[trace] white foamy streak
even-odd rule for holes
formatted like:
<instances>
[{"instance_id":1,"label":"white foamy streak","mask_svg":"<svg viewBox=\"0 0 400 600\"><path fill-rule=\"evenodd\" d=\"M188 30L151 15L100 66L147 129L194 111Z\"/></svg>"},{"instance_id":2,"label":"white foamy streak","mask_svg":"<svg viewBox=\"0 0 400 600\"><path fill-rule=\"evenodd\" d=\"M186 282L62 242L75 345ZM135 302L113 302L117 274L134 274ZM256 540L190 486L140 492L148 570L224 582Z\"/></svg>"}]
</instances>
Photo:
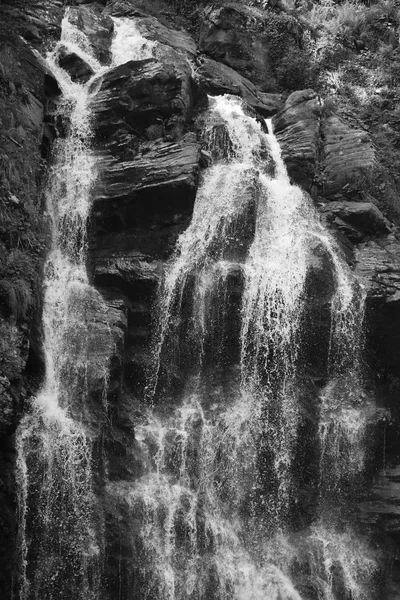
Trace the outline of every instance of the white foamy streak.
<instances>
[{"instance_id":1,"label":"white foamy streak","mask_svg":"<svg viewBox=\"0 0 400 600\"><path fill-rule=\"evenodd\" d=\"M45 267L43 320L46 375L42 390L33 401L32 412L22 420L17 434L20 528L21 580L20 599L25 600L29 594L29 585L26 575L28 544L26 540L26 520L31 494L37 497L37 526L40 530L37 544L38 560L34 579L35 593L40 595L44 591L57 595L65 577L63 566L51 574L47 573L47 564L57 543L57 531L63 531L63 539L59 541L59 551L67 554L75 571L72 577L80 589L74 594L87 595L89 572L95 572L98 551L92 524L93 497L92 493L91 446L83 426L71 416L75 413L81 414L85 407L80 404L86 399L90 325L86 313L91 309L106 312L101 297L89 284L86 271L87 221L90 209L90 194L96 175L96 160L91 149L91 136L90 81L85 85L73 83L68 74L59 67L57 61L58 48L62 46L82 57L99 75L101 68L85 35L68 21L68 12L63 20L61 41L47 60L64 94L59 107L60 116L70 118L67 136L57 142L46 194L47 211L51 218L52 245ZM65 499L60 506L60 497Z\"/></svg>"},{"instance_id":2,"label":"white foamy streak","mask_svg":"<svg viewBox=\"0 0 400 600\"><path fill-rule=\"evenodd\" d=\"M318 523L313 526L309 537L305 540L306 550L309 555L309 562L311 569L312 581L318 592L318 597L322 600L337 600L335 589L339 581L343 586L350 597L355 600L369 600L371 596L371 580L377 568L377 563L368 546L362 538L350 531L338 532L331 529L322 523Z\"/></svg>"},{"instance_id":3,"label":"white foamy streak","mask_svg":"<svg viewBox=\"0 0 400 600\"><path fill-rule=\"evenodd\" d=\"M345 335L349 339L348 322L354 317L353 312L357 291L350 270L341 257L335 242L323 228L310 198L297 187L290 184L277 139L271 132L267 137L276 168L274 180L260 173L261 188L257 209L255 237L245 267L245 285L242 321L242 353L241 357L243 386L258 395L268 414L275 413L274 419L267 418L265 424L267 436L271 439L271 449L279 482L279 513L289 501L290 491L292 452L297 433L299 410L296 381L299 333L303 314L305 285L308 272L311 244L317 240L329 258L336 278L336 288L332 302L332 336L336 341ZM272 132L272 125L270 120L267 128Z\"/></svg>"},{"instance_id":4,"label":"white foamy streak","mask_svg":"<svg viewBox=\"0 0 400 600\"><path fill-rule=\"evenodd\" d=\"M206 134L212 135L214 126L221 123L226 127L231 144L230 153L231 162L219 162L208 169L197 195L190 226L178 239L175 255L166 273L161 294L159 334L155 374L151 386L153 392L157 383L163 346L173 319L173 314L179 314L183 295L188 276L196 272L198 303L197 303L200 319L200 329L206 291L203 286L206 281L216 283L219 275L214 270L214 277L209 272L217 262L222 262L225 248L229 242L228 235L229 229L249 206L249 196L245 193L247 188L254 186L257 175L255 167L257 153L261 148L263 136L259 123L244 114L241 99L229 96L221 96L216 98L210 98L210 111Z\"/></svg>"},{"instance_id":5,"label":"white foamy streak","mask_svg":"<svg viewBox=\"0 0 400 600\"><path fill-rule=\"evenodd\" d=\"M204 599L211 583L220 600L263 600L267 597L276 600L301 600L287 575L272 561L256 561L246 550L241 539L243 535L239 514L243 495L247 493L252 483L255 456L251 441L253 416L251 412L251 404L245 396L232 405L215 414L212 422L207 420L196 396L192 397L167 420L161 421L151 417L148 423L138 429L138 438L149 459L149 471L125 497L134 516L140 516L142 525L140 534L147 561L150 590L155 586L160 600L183 600L193 595Z\"/></svg>"},{"instance_id":6,"label":"white foamy streak","mask_svg":"<svg viewBox=\"0 0 400 600\"><path fill-rule=\"evenodd\" d=\"M67 9L64 15L61 27L62 29L60 43L57 45L67 49L70 53L74 53L84 60L93 70L95 73L101 69L101 65L94 55L92 46L86 35L82 32L73 24L69 20L70 9Z\"/></svg>"},{"instance_id":7,"label":"white foamy streak","mask_svg":"<svg viewBox=\"0 0 400 600\"><path fill-rule=\"evenodd\" d=\"M128 18L118 18L114 17L114 35L111 48L112 60L112 65L117 66L132 60L142 60L154 57L156 47L156 43L145 38L140 32L134 21Z\"/></svg>"}]
</instances>

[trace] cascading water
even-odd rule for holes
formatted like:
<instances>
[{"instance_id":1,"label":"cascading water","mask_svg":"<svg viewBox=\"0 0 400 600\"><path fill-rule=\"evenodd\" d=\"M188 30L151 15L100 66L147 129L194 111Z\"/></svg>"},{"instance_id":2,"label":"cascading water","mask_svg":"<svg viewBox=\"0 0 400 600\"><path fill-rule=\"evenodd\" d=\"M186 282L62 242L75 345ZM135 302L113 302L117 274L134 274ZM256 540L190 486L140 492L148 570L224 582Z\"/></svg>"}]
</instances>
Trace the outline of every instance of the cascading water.
<instances>
[{"instance_id":1,"label":"cascading water","mask_svg":"<svg viewBox=\"0 0 400 600\"><path fill-rule=\"evenodd\" d=\"M108 374L107 358L112 352L112 336L96 336L96 320L107 324L107 309L100 294L89 284L86 267L87 225L91 203L91 191L97 175L97 160L92 150L91 101L96 91L95 81L108 69L99 63L87 37L70 22L68 10L62 22L62 36L54 51L47 58L48 66L57 79L63 95L58 106L58 116L68 123L66 136L56 141L46 194L46 203L51 229L51 247L45 266L43 322L46 377L41 391L33 401L31 412L22 420L17 434L19 505L20 599L99 599L102 555L101 519L93 490L93 435L86 424L91 422L88 398L90 387L96 378L103 378L102 400L106 402ZM132 23L129 27L124 20L116 20L112 52L112 67L132 58L146 57L149 49L141 47L142 39ZM74 83L58 63L58 53L60 49L77 55L92 68L94 75L86 84ZM94 426L100 432L101 422ZM126 40L130 43L127 53Z\"/></svg>"},{"instance_id":2,"label":"cascading water","mask_svg":"<svg viewBox=\"0 0 400 600\"><path fill-rule=\"evenodd\" d=\"M67 74L57 65L55 52L48 60L57 76L63 95L59 110L60 115L69 115L69 130L66 138L58 141L46 195L47 207L51 220L52 246L45 267L45 288L43 318L46 377L43 389L34 401L32 411L21 423L17 438L20 496L20 530L23 573L20 598L64 598L68 587L76 598L95 597L98 584L100 551L96 532L95 501L92 491L91 443L80 420L85 407L90 349L87 310L102 310L102 303L96 291L89 285L86 270L86 227L90 206L90 192L95 176L95 160L90 150L91 131L88 87L72 83ZM80 49L81 36L65 17L61 45ZM92 57L91 66L100 69L96 60ZM87 59L88 49L86 43L82 50ZM33 537L28 545L27 528Z\"/></svg>"},{"instance_id":3,"label":"cascading water","mask_svg":"<svg viewBox=\"0 0 400 600\"><path fill-rule=\"evenodd\" d=\"M211 97L202 140L213 161L203 174L190 226L180 237L160 290L158 334L155 349L155 365L146 390L152 406L135 433L143 455L143 475L130 485L108 487L128 505L132 550L137 567L129 599L188 600L367 600L376 563L367 543L350 529L340 513L363 466L366 419L361 409L363 293L341 256L335 242L321 224L310 199L290 183L275 136L250 114L241 100L233 96ZM64 94L58 112L70 120L66 137L58 141L46 196L52 231L52 246L46 264L44 315L45 382L17 435L20 522L21 600L101 599L102 523L94 492L92 433L87 425L88 397L93 366L90 332L94 313L106 322L106 308L99 294L89 285L86 269L86 228L97 161L91 149L91 100L96 91L96 82L108 68L100 65L87 38L69 22L67 12L60 44L84 59L96 73L87 84L74 83L57 63L57 50L47 58ZM317 457L313 483L319 495L311 521L296 527L294 516L299 493L295 470L304 410L303 338L311 264L315 247L324 258L334 280L330 301L330 338L324 386L313 394ZM131 19L116 19L111 66L157 55L157 46L142 37ZM95 365L107 384L107 362Z\"/></svg>"},{"instance_id":4,"label":"cascading water","mask_svg":"<svg viewBox=\"0 0 400 600\"><path fill-rule=\"evenodd\" d=\"M172 600L200 599L231 600L298 600L302 597L293 584L299 567L310 573L312 599L337 600L343 597L367 598L375 562L356 534L344 533L326 502L328 491L362 470L365 420L354 422L359 404L352 393L361 382L360 345L364 296L333 240L321 224L311 199L289 182L276 138L245 112L242 100L231 96L212 98L204 132L205 145L214 162L205 172L195 203L191 225L181 236L160 291L158 338L154 373L147 388L153 400L152 413L136 433L147 457L147 473L125 494L134 520L140 520L142 591L145 597ZM317 246L326 258L335 284L331 300L331 336L327 370L328 381L320 395L320 435L319 504L311 527L298 534L290 527L291 505L296 503L294 460L302 414L301 384L301 340L312 251ZM182 405L167 417L157 398L183 397ZM222 354L216 328L223 331L232 315L240 322L228 332ZM345 457L328 477L325 470L338 452ZM231 303L237 303L236 311L229 313ZM180 371L186 382L176 380Z\"/></svg>"}]
</instances>

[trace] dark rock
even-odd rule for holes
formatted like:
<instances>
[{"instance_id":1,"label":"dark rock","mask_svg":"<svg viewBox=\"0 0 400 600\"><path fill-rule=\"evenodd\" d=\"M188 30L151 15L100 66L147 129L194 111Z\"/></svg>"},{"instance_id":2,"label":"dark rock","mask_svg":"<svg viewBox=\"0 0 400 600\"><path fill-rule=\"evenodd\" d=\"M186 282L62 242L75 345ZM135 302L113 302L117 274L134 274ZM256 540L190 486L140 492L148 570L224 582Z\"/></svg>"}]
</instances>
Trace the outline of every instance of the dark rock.
<instances>
[{"instance_id":1,"label":"dark rock","mask_svg":"<svg viewBox=\"0 0 400 600\"><path fill-rule=\"evenodd\" d=\"M369 296L376 299L378 298L390 303L396 303L400 301L400 243L393 234L388 236L386 240L379 241L371 240L359 246L356 251L356 273L365 286Z\"/></svg>"},{"instance_id":2,"label":"dark rock","mask_svg":"<svg viewBox=\"0 0 400 600\"><path fill-rule=\"evenodd\" d=\"M93 4L90 6L71 7L69 11L69 21L72 23L87 36L95 52L97 59L103 64L109 63L111 56L110 52L114 25L110 16L102 14L100 7Z\"/></svg>"},{"instance_id":3,"label":"dark rock","mask_svg":"<svg viewBox=\"0 0 400 600\"><path fill-rule=\"evenodd\" d=\"M386 373L392 373L396 378L400 368L400 355L395 349L400 347L400 243L392 233L385 238L378 241L372 240L360 245L356 251L356 274L364 286L367 295L366 304L366 325L368 346L373 357L373 363L379 367L379 372Z\"/></svg>"},{"instance_id":4,"label":"dark rock","mask_svg":"<svg viewBox=\"0 0 400 600\"><path fill-rule=\"evenodd\" d=\"M186 65L163 63L154 59L139 61L131 61L107 72L104 76L94 102L97 136L99 140L104 139L106 145L113 153L126 156L126 152L131 156L136 153L135 141L162 137L173 139L180 137L191 114L195 98L195 87L190 75L190 69ZM121 145L121 136L125 137Z\"/></svg>"},{"instance_id":5,"label":"dark rock","mask_svg":"<svg viewBox=\"0 0 400 600\"><path fill-rule=\"evenodd\" d=\"M323 110L323 100L312 90L303 90L292 93L287 99L283 108L273 119L274 130L282 148L282 156L287 166L290 177L298 184L309 191L313 189L313 182L320 186L323 196L342 199L351 191L351 186L368 189L371 176L378 165L375 150L370 137L366 131L349 126L337 116L326 116Z\"/></svg>"},{"instance_id":6,"label":"dark rock","mask_svg":"<svg viewBox=\"0 0 400 600\"><path fill-rule=\"evenodd\" d=\"M50 73L46 73L45 75L44 84L45 95L50 98L59 96L61 94L61 90L57 81L54 76Z\"/></svg>"},{"instance_id":7,"label":"dark rock","mask_svg":"<svg viewBox=\"0 0 400 600\"><path fill-rule=\"evenodd\" d=\"M23 35L24 39L25 39L30 42L40 42L41 38L39 30L35 25L31 24L31 25L27 27L24 31Z\"/></svg>"},{"instance_id":8,"label":"dark rock","mask_svg":"<svg viewBox=\"0 0 400 600\"><path fill-rule=\"evenodd\" d=\"M162 57L165 56L165 47L169 47L176 51L181 59L186 56L187 58L192 59L196 56L197 52L196 44L194 40L186 31L182 30L173 29L164 25L156 18L149 16L135 17L135 24L142 35L146 38L156 42L162 46L156 49L156 56Z\"/></svg>"},{"instance_id":9,"label":"dark rock","mask_svg":"<svg viewBox=\"0 0 400 600\"><path fill-rule=\"evenodd\" d=\"M240 96L251 106L266 117L270 117L283 107L283 98L278 94L270 94L259 91L255 85L232 68L208 58L202 57L198 62L199 66L196 69L196 74L199 78L202 86L208 94L231 94Z\"/></svg>"},{"instance_id":10,"label":"dark rock","mask_svg":"<svg viewBox=\"0 0 400 600\"><path fill-rule=\"evenodd\" d=\"M41 271L44 246L43 233L44 227L41 188L44 167L41 152L45 109L49 98L48 82L54 81L37 53L32 50L25 40L37 46L44 40L51 44L53 34L59 35L64 6L57 0L44 3L18 2L0 3L0 214L0 276L2 290L0 302L0 543L0 595L6 599L17 595L16 537L17 525L16 521L15 432L30 397L36 393L42 375L43 361L39 348L41 331L39 327L41 307ZM13 259L17 259L12 269Z\"/></svg>"},{"instance_id":11,"label":"dark rock","mask_svg":"<svg viewBox=\"0 0 400 600\"><path fill-rule=\"evenodd\" d=\"M339 229L344 229L344 231L352 241L359 242L367 236L374 236L378 237L389 234L392 228L390 223L376 206L370 202L356 202L334 201L325 205L321 210L333 222L337 225Z\"/></svg>"},{"instance_id":12,"label":"dark rock","mask_svg":"<svg viewBox=\"0 0 400 600\"><path fill-rule=\"evenodd\" d=\"M363 520L366 520L369 524L374 523L379 524L380 528L389 533L396 533L400 532L400 466L395 466L381 471L375 481L371 491L371 496L369 500L360 505Z\"/></svg>"},{"instance_id":13,"label":"dark rock","mask_svg":"<svg viewBox=\"0 0 400 600\"><path fill-rule=\"evenodd\" d=\"M67 72L71 76L72 81L76 82L85 83L93 76L94 72L92 68L80 57L74 53L69 53L67 49L62 49L59 51L58 60L59 66Z\"/></svg>"},{"instance_id":14,"label":"dark rock","mask_svg":"<svg viewBox=\"0 0 400 600\"><path fill-rule=\"evenodd\" d=\"M178 215L191 213L196 192L200 157L200 146L189 136L176 143L159 141L145 144L135 160L128 162L109 160L102 165L103 176L95 192L93 213L98 222L98 227L104 218L104 229L118 231L132 227L149 227L160 225L166 220L177 219Z\"/></svg>"},{"instance_id":15,"label":"dark rock","mask_svg":"<svg viewBox=\"0 0 400 600\"><path fill-rule=\"evenodd\" d=\"M299 45L302 34L300 21L286 12L278 13L270 8L270 4L263 10L237 2L227 2L222 6L208 5L201 14L199 49L212 58L233 68L259 86L264 91L278 91L282 82L284 87L300 87L296 80L305 81L306 77L301 71L306 71L306 59L302 60L302 50ZM299 56L301 61L294 63L300 67L293 67L293 61L298 61Z\"/></svg>"},{"instance_id":16,"label":"dark rock","mask_svg":"<svg viewBox=\"0 0 400 600\"><path fill-rule=\"evenodd\" d=\"M315 175L318 162L320 138L320 122L322 107L322 101L314 90L302 90L291 94L286 101L283 108L273 119L274 130L282 150L282 155L290 176L297 183L309 191Z\"/></svg>"},{"instance_id":17,"label":"dark rock","mask_svg":"<svg viewBox=\"0 0 400 600\"><path fill-rule=\"evenodd\" d=\"M221 7L208 6L204 11L200 31L200 50L207 54L216 60L220 61L242 73L260 74L269 69L268 54L268 40L261 33L266 16L259 10L236 3L231 2ZM256 30L258 35L254 34Z\"/></svg>"},{"instance_id":18,"label":"dark rock","mask_svg":"<svg viewBox=\"0 0 400 600\"><path fill-rule=\"evenodd\" d=\"M144 282L149 282L151 287L159 283L161 272L159 265L153 258L140 253L139 251L123 252L116 252L114 248L114 253L110 252L97 252L96 256L95 279L96 283L101 286L114 287L121 290L132 298L139 297L139 294L135 294Z\"/></svg>"},{"instance_id":19,"label":"dark rock","mask_svg":"<svg viewBox=\"0 0 400 600\"><path fill-rule=\"evenodd\" d=\"M308 249L308 270L305 286L306 296L302 338L302 356L307 374L312 380L324 381L326 377L326 367L329 351L329 345L331 322L331 306L332 296L335 290L335 279L330 257L325 247L319 240L310 241Z\"/></svg>"}]
</instances>

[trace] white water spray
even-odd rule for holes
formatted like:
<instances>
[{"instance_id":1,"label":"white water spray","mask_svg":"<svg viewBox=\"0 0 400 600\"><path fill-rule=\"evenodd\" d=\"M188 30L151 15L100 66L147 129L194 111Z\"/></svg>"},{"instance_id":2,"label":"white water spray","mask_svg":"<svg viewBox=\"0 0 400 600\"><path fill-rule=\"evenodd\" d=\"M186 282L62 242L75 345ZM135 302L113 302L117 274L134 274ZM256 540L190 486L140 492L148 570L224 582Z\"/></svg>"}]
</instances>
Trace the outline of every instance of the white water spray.
<instances>
[{"instance_id":1,"label":"white water spray","mask_svg":"<svg viewBox=\"0 0 400 600\"><path fill-rule=\"evenodd\" d=\"M215 163L206 171L197 196L191 224L178 240L175 256L167 270L160 296L159 336L156 351L155 375L150 387L154 396L166 362L184 371L188 362L187 352L180 349L188 337L192 346L189 362L195 360L197 388L195 400L184 393L184 404L170 421L157 420L156 434L150 444L148 425L139 433L143 448L157 448L153 459L149 456L149 471L128 497L132 511L143 515L142 541L149 564L149 584L165 600L183 600L189 597L244 600L267 598L300 599L290 579L298 551L289 552L288 514L295 495L293 465L301 412L299 373L301 369L300 343L307 291L306 285L314 248L318 245L331 268L335 286L331 302L331 356L350 341L354 351L359 345L358 333L362 324L362 295L332 236L324 229L310 198L290 183L275 135L265 134L259 122L246 114L241 99L228 96L211 99L204 138ZM221 303L231 273L240 271L243 285L240 338L240 384L229 398L221 390L215 410L202 386L204 348L214 322L212 317L213 303ZM364 425L360 423L356 435L350 426L340 428L349 455L358 456L338 474L339 479L363 467ZM334 453L337 436L328 423L334 411L332 399L325 391L322 395L320 435L322 457ZM364 564L352 548L351 558L358 563L352 581L340 554L334 561L342 570L342 584L352 594L371 571L370 563ZM243 240L236 233L252 214L256 224L243 261L234 251ZM321 600L332 600L332 569L323 567L317 578ZM314 530L303 535L303 542L313 548ZM339 369L343 376L352 375L344 358ZM343 414L350 415L352 400L347 395ZM181 414L197 415L190 428ZM277 547L281 548L285 560L278 559ZM247 540L246 531L251 526L253 533ZM189 591L183 583L191 582ZM179 532L187 532L181 540Z\"/></svg>"},{"instance_id":2,"label":"white water spray","mask_svg":"<svg viewBox=\"0 0 400 600\"><path fill-rule=\"evenodd\" d=\"M89 284L86 267L87 241L87 223L91 206L91 191L97 176L97 159L92 150L92 97L96 92L91 84L108 70L100 64L87 37L70 22L68 10L62 22L61 40L47 59L50 69L57 78L62 94L58 109L58 116L68 122L66 137L56 140L46 193L46 207L51 220L51 248L45 264L43 320L46 377L42 389L33 401L31 413L22 420L17 435L19 504L20 600L59 600L67 598L98 600L99 594L102 548L100 518L96 511L96 499L93 493L92 459L92 443L83 423L90 409L88 401L91 384L100 378L104 386L102 397L105 411L108 374L108 360L113 348L110 331L108 336L96 337L96 318L107 324L107 309L100 294ZM143 55L142 38L133 24L117 20L113 48L113 66ZM60 48L76 54L92 68L94 75L86 84L75 83L58 64L58 52ZM33 571L29 562L36 561ZM96 344L96 356L92 355Z\"/></svg>"}]
</instances>

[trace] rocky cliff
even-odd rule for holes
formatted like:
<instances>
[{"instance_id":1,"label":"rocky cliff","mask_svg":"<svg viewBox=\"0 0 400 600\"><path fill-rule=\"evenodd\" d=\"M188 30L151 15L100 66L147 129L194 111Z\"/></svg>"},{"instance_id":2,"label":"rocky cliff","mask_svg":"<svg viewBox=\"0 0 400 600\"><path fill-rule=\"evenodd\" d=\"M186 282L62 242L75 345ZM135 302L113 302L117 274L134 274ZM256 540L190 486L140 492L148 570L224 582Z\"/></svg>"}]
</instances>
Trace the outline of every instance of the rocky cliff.
<instances>
[{"instance_id":1,"label":"rocky cliff","mask_svg":"<svg viewBox=\"0 0 400 600\"><path fill-rule=\"evenodd\" d=\"M94 3L77 0L69 3L73 23L88 37L101 63L109 63L114 19L131 18L147 43L156 47L147 59L124 62L106 71L95 83L93 147L99 159L99 174L94 186L89 231L89 275L107 305L107 319L93 315L92 362L102 364L101 352L108 353L110 372L107 381L107 425L99 432L93 424L103 389L94 375L91 393L94 406L86 423L105 456L98 462L107 465L107 481L101 468L96 476L105 532L104 598L131 598L140 585L140 572L132 562L131 533L126 524L130 508L124 491L141 472L143 459L135 434L135 421L143 414L146 377L153 357L154 307L163 270L173 251L178 237L190 223L197 187L211 156L201 136L201 121L210 95L234 94L242 97L251 113L261 121L270 116L291 179L311 195L324 223L330 228L366 290L365 337L368 392L378 404L379 434L371 437L368 479L354 520L373 533L393 577L384 597L396 599L398 593L397 558L400 538L398 474L399 464L399 409L400 277L399 184L394 167L398 160L398 124L394 116L398 82L374 95L374 102L356 102L348 89L346 94L330 89L325 76L333 53L343 81L349 59L366 78L388 58L379 58L377 39L389 45L391 30L398 36L400 17L387 8L361 29L325 43L324 49L317 51L323 35L313 23L305 3L255 3L223 2L210 5L160 1L118 0ZM59 37L65 2L55 0L0 2L0 117L1 121L0 224L0 445L1 485L0 590L5 598L11 598L12 581L16 579L14 554L17 540L14 433L44 375L41 351L41 288L43 259L48 245L48 226L42 197L54 139L65 134L56 111L60 88L41 58ZM318 333L323 330L329 280L324 256L315 248L315 292L309 318L313 338L311 354L321 352ZM67 50L60 58L60 64L77 82L89 79L92 67ZM309 377L317 387L322 377L316 360L310 359ZM112 348L97 343L111 327ZM363 86L348 74L348 85ZM303 505L313 501L311 490ZM375 61L366 75L366 62ZM179 373L170 375L179 386ZM389 161L393 143L393 166Z\"/></svg>"}]
</instances>

